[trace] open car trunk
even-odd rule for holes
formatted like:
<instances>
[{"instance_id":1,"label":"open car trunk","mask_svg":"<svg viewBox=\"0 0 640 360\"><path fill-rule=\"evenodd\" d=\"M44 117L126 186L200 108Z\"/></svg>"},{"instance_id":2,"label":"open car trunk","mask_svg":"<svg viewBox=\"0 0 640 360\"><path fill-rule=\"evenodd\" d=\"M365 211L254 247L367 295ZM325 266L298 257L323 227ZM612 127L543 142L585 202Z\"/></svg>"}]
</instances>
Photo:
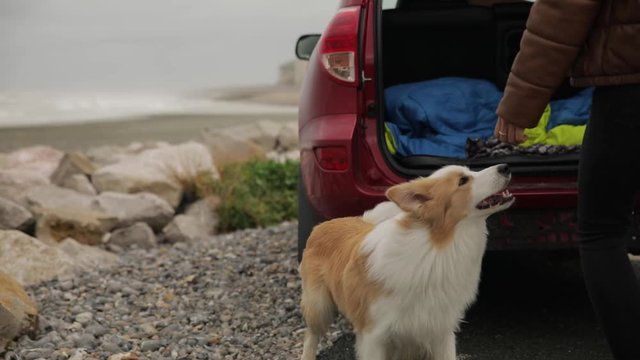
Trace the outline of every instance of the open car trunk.
<instances>
[{"instance_id":1,"label":"open car trunk","mask_svg":"<svg viewBox=\"0 0 640 360\"><path fill-rule=\"evenodd\" d=\"M384 125L390 121L387 110L388 102L384 94L394 86L450 77L487 80L496 86L499 91L503 91L513 62L519 50L519 46L531 5L526 1L488 6L473 6L459 0L399 0L395 8L382 10L378 20L378 51L379 91L382 106L379 112L380 141L390 163L401 173L411 176L420 175L446 164L462 164L476 169L499 163L508 163L516 173L554 174L576 174L579 155L578 150L560 154L513 154L477 157L452 157L423 153L404 155L394 154L388 143L389 134ZM567 80L554 96L554 100L569 98L577 94L579 90L571 89Z\"/></svg>"}]
</instances>

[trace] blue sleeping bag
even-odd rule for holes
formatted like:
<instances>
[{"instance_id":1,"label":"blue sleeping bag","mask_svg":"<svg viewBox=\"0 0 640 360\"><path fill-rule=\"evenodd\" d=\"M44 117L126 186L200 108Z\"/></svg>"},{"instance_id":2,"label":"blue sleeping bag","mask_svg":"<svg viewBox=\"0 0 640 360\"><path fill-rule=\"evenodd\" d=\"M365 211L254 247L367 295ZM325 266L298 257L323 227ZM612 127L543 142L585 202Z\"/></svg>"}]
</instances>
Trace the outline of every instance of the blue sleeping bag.
<instances>
[{"instance_id":1,"label":"blue sleeping bag","mask_svg":"<svg viewBox=\"0 0 640 360\"><path fill-rule=\"evenodd\" d=\"M396 85L385 90L387 127L393 138L399 156L426 155L459 158L466 158L465 145L467 139L487 139L492 136L497 119L496 112L502 93L494 84L486 80L464 78L448 77L415 83ZM553 114L549 126L567 123L574 125L586 123L591 102L591 92L583 91L578 97L552 102Z\"/></svg>"}]
</instances>

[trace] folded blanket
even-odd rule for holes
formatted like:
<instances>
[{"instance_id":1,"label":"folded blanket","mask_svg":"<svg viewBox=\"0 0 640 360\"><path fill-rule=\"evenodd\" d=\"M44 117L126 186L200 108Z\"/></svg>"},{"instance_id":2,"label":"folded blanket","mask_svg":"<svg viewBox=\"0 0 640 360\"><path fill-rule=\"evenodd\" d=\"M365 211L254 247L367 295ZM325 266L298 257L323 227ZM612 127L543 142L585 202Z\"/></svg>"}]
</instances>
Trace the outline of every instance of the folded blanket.
<instances>
[{"instance_id":1,"label":"folded blanket","mask_svg":"<svg viewBox=\"0 0 640 360\"><path fill-rule=\"evenodd\" d=\"M492 83L485 80L449 77L409 84L402 84L385 89L387 122L385 124L386 140L391 152L401 156L426 155L459 158L467 157L465 147L468 139L479 140L486 140L492 137L496 122L495 111L503 94ZM537 144L574 146L581 143L584 132L584 126L589 116L593 89L586 89L574 97L568 99L553 101L537 128L526 130L529 141L522 145L528 147Z\"/></svg>"},{"instance_id":2,"label":"folded blanket","mask_svg":"<svg viewBox=\"0 0 640 360\"><path fill-rule=\"evenodd\" d=\"M492 135L496 120L495 111L502 94L493 83L485 80L458 78L441 78L424 82L393 86L385 90L388 128L396 142L398 154L404 156L423 154L438 156L465 158L464 144L468 138L486 138Z\"/></svg>"}]
</instances>

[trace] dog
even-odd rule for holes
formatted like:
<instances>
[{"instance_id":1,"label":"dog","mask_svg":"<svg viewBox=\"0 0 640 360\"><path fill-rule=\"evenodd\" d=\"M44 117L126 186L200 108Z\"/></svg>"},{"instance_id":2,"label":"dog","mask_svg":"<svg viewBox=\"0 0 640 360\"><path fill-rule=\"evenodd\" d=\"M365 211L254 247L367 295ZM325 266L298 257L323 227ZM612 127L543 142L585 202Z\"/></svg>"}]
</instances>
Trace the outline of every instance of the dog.
<instances>
[{"instance_id":1,"label":"dog","mask_svg":"<svg viewBox=\"0 0 640 360\"><path fill-rule=\"evenodd\" d=\"M486 219L492 214L509 208L516 199L507 189L511 176L508 166L503 164L476 172L460 166L445 166L428 177L417 179L391 187L385 192L389 201L380 204L360 217L337 218L316 226L309 237L299 270L302 280L301 310L306 324L302 360L315 360L320 339L327 331L338 311L350 321L356 335L356 352L360 360L411 359L456 360L455 334L467 308L475 301L480 277L481 263L487 240Z\"/></svg>"}]
</instances>

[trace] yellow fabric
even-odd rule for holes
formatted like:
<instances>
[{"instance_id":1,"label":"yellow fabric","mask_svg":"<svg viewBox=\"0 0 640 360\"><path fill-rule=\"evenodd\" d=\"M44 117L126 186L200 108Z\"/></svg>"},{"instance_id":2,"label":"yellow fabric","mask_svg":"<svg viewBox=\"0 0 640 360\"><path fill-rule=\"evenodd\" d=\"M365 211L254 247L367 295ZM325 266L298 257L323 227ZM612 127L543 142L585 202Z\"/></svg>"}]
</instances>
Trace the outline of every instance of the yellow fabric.
<instances>
[{"instance_id":1,"label":"yellow fabric","mask_svg":"<svg viewBox=\"0 0 640 360\"><path fill-rule=\"evenodd\" d=\"M385 122L385 141L388 149L391 154L394 155L397 153L397 148L394 136L393 135L387 124Z\"/></svg>"},{"instance_id":2,"label":"yellow fabric","mask_svg":"<svg viewBox=\"0 0 640 360\"><path fill-rule=\"evenodd\" d=\"M538 124L535 128L525 129L524 134L527 138L527 140L519 145L526 148L537 144L570 146L583 144L582 143L587 125L581 125L577 126L571 125L559 125L547 131L546 130L551 114L551 108L548 104Z\"/></svg>"}]
</instances>

